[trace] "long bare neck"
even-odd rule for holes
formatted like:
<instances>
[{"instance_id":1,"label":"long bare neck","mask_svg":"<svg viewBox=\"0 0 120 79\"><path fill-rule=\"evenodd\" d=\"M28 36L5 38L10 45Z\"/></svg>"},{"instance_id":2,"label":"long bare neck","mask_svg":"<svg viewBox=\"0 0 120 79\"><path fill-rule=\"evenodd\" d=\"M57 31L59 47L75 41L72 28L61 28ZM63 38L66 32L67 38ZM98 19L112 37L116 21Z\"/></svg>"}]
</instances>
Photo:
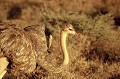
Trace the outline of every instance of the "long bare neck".
<instances>
[{"instance_id":1,"label":"long bare neck","mask_svg":"<svg viewBox=\"0 0 120 79\"><path fill-rule=\"evenodd\" d=\"M60 42L61 46L60 46L64 54L64 58L63 63L59 66L57 66L53 64L53 65L47 61L47 55L48 55L47 53L45 57L44 54L45 54L44 52L42 56L42 54L38 56L41 56L39 57L40 59L38 61L40 64L42 66L47 70L50 72L57 73L59 73L64 70L67 66L69 62L69 57L66 47L66 43L67 33L63 31L61 31L60 36Z\"/></svg>"},{"instance_id":2,"label":"long bare neck","mask_svg":"<svg viewBox=\"0 0 120 79\"><path fill-rule=\"evenodd\" d=\"M66 39L68 34L63 31L61 31L61 41L60 39L61 43L61 48L64 54L64 58L63 65L67 65L69 62L69 57L66 46Z\"/></svg>"}]
</instances>

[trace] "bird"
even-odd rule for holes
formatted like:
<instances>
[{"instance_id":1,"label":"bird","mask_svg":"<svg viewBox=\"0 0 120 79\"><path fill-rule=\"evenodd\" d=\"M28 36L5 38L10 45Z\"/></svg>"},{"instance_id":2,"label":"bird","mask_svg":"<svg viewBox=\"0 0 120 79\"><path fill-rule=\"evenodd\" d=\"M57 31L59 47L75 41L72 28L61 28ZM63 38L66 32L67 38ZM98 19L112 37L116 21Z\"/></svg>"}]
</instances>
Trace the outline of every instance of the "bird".
<instances>
[{"instance_id":1,"label":"bird","mask_svg":"<svg viewBox=\"0 0 120 79\"><path fill-rule=\"evenodd\" d=\"M66 24L65 23L60 31L60 43L59 47L60 47L63 53L63 61L61 65L59 66L57 66L54 64L49 63L53 60L50 59L50 61L47 57L50 55L47 53L46 52L46 51L49 52L46 50L48 48L49 50L49 46L45 47L47 46L43 46L45 45L50 45L51 46L51 43L52 39L50 42L47 43L50 43L50 44L45 44L46 43L45 39L42 43L43 43L43 45L42 45L40 41L40 37L44 37L45 38L44 36L46 35L41 35L41 33L38 34L38 32L34 33L36 34L32 33L36 31L34 30L39 30L33 26L34 27L29 26L31 27L26 27L25 30L26 31L31 35L33 35L30 37L36 37L36 39L34 38L32 39L37 41L36 42L34 45L35 45L35 49L37 53L37 57L38 55L37 60L38 64L40 64L40 66L41 66L45 69L50 72L57 73L59 73L64 70L69 63L69 55L67 49L66 43L67 39L67 36L70 34L77 35L77 34L73 26L71 25L73 24L67 23ZM42 48L46 48L44 49L43 50L43 51L40 49ZM54 52L58 52L60 51L56 51ZM47 61L49 60L50 62ZM50 35L52 35L51 33ZM50 37L49 39L51 39ZM53 39L53 36L52 37Z\"/></svg>"},{"instance_id":2,"label":"bird","mask_svg":"<svg viewBox=\"0 0 120 79\"><path fill-rule=\"evenodd\" d=\"M4 28L3 29L4 25L7 26L5 25L9 26L15 25L15 24L0 24L0 62L1 62L1 58L4 62L8 62L7 63L3 71L0 70L1 78L3 77L6 71L8 64L11 66L9 68L14 72L18 72L23 74L24 73L30 73L34 71L37 63L41 65L44 68L49 71L54 73L58 73L62 71L69 63L69 55L66 46L66 39L69 34L71 34L75 35L76 33L75 29L73 28L72 24L65 24L63 28L61 29L60 36L60 44L63 54L63 60L62 64L58 67L52 66L49 62L45 61L46 59L44 55L47 51L47 45L45 33L45 27L40 25L36 25L28 26L23 29L16 28L16 27ZM0 64L1 67L4 66L4 63L1 63Z\"/></svg>"}]
</instances>

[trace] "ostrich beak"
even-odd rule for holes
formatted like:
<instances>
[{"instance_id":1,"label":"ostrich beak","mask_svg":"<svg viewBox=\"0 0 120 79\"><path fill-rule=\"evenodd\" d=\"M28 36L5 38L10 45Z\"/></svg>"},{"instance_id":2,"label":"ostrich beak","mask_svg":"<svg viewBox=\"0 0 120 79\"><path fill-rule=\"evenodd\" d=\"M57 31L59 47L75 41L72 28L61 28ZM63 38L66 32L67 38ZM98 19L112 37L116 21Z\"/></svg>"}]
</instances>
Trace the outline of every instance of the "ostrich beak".
<instances>
[{"instance_id":1,"label":"ostrich beak","mask_svg":"<svg viewBox=\"0 0 120 79\"><path fill-rule=\"evenodd\" d=\"M74 35L78 35L76 31L75 30Z\"/></svg>"},{"instance_id":2,"label":"ostrich beak","mask_svg":"<svg viewBox=\"0 0 120 79\"><path fill-rule=\"evenodd\" d=\"M74 31L72 34L75 35L79 35Z\"/></svg>"}]
</instances>

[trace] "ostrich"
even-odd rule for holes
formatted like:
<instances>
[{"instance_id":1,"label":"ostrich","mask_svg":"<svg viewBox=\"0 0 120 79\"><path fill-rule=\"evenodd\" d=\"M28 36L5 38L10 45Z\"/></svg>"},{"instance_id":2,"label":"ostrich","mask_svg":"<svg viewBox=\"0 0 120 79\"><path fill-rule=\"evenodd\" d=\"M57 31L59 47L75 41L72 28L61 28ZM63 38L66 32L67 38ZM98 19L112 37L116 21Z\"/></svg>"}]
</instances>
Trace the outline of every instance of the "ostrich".
<instances>
[{"instance_id":1,"label":"ostrich","mask_svg":"<svg viewBox=\"0 0 120 79\"><path fill-rule=\"evenodd\" d=\"M24 73L30 73L34 71L36 67L36 63L40 63L41 66L47 70L54 73L58 73L60 72L68 65L69 61L69 56L66 47L66 39L68 34L72 34L75 35L76 33L72 25L70 24L66 24L63 29L62 29L60 34L61 48L64 54L63 53L64 58L63 62L58 68L55 66L49 65L50 63L44 60L46 59L44 55L47 51L46 51L47 49L44 30L45 30L43 26L35 25L24 28L24 30L19 29L14 27L8 28L2 28L2 30L0 34L0 64L0 68L4 68L1 70L0 69L0 74L1 78L3 77L6 71L8 64L12 65L9 68L15 72ZM9 27L12 24L8 24ZM3 27L4 25L0 26ZM2 59L3 62L1 62Z\"/></svg>"}]
</instances>

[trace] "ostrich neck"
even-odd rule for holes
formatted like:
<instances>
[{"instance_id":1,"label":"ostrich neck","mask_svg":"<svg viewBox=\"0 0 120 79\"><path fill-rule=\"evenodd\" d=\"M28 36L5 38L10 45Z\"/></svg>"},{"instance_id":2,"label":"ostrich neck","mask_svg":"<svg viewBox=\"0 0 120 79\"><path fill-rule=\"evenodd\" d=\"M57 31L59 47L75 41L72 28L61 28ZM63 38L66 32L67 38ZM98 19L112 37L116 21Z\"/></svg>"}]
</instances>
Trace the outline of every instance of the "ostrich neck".
<instances>
[{"instance_id":1,"label":"ostrich neck","mask_svg":"<svg viewBox=\"0 0 120 79\"><path fill-rule=\"evenodd\" d=\"M64 56L63 65L67 65L69 62L69 56L67 51L66 44L67 33L66 33L63 31L61 31L61 48L64 54Z\"/></svg>"}]
</instances>

